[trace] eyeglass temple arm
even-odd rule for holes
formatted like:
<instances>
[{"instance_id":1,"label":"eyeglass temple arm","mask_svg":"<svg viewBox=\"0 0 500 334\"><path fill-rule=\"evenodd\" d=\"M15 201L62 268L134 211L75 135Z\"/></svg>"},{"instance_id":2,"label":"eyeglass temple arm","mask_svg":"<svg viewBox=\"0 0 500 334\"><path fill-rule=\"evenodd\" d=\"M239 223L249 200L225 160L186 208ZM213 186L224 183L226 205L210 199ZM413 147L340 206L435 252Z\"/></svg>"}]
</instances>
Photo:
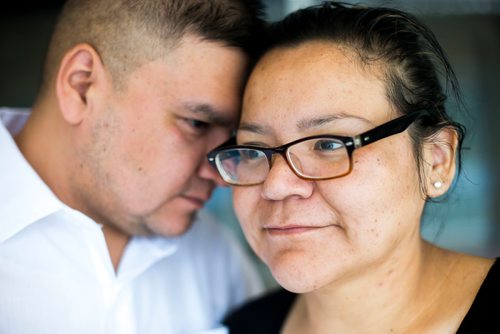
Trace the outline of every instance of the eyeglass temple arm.
<instances>
[{"instance_id":1,"label":"eyeglass temple arm","mask_svg":"<svg viewBox=\"0 0 500 334\"><path fill-rule=\"evenodd\" d=\"M419 111L414 111L379 126L373 129L354 137L354 142L355 148L363 146L376 141L402 132L408 128L410 124L420 117L428 114L428 110L417 110Z\"/></svg>"}]
</instances>

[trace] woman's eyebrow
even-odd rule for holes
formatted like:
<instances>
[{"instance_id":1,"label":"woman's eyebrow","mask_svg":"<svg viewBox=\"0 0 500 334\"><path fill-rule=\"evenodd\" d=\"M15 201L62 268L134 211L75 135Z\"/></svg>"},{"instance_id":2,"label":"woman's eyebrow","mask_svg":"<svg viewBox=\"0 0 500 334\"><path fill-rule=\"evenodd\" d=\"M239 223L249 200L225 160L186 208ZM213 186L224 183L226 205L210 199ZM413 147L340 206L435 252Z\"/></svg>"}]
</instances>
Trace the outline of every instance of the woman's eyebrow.
<instances>
[{"instance_id":1,"label":"woman's eyebrow","mask_svg":"<svg viewBox=\"0 0 500 334\"><path fill-rule=\"evenodd\" d=\"M362 117L340 113L316 117L311 117L300 119L302 120L297 121L296 126L299 131L304 131L312 128L316 128L343 119L355 119L361 121L365 123L373 126L372 122ZM237 130L239 132L249 132L261 135L273 135L275 132L272 127L260 124L253 122L242 121L239 126Z\"/></svg>"},{"instance_id":2,"label":"woman's eyebrow","mask_svg":"<svg viewBox=\"0 0 500 334\"><path fill-rule=\"evenodd\" d=\"M334 114L316 117L304 118L296 122L296 127L301 131L310 129L320 127L326 124L332 123L339 120L344 119L356 119L368 124L373 125L372 123L365 118L353 115L349 115L341 113Z\"/></svg>"},{"instance_id":3,"label":"woman's eyebrow","mask_svg":"<svg viewBox=\"0 0 500 334\"><path fill-rule=\"evenodd\" d=\"M262 135L270 135L274 133L274 132L271 127L262 125L256 123L250 122L241 122L237 130L238 132L242 131L249 132Z\"/></svg>"}]
</instances>

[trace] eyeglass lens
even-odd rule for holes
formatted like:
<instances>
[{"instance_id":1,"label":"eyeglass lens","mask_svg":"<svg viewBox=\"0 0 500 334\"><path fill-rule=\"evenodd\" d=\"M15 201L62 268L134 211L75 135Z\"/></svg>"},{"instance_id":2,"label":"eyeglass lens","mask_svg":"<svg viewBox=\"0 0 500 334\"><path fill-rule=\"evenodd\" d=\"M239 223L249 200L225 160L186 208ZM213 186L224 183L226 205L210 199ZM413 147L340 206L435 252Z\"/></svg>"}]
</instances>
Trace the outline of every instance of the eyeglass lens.
<instances>
[{"instance_id":1,"label":"eyeglass lens","mask_svg":"<svg viewBox=\"0 0 500 334\"><path fill-rule=\"evenodd\" d=\"M348 152L343 142L339 140L325 137L326 138L315 138L299 142L289 147L286 152L286 156L289 164L297 175L304 178L315 179L331 178L345 174L350 170L350 160ZM216 161L218 168L226 182L242 185L255 184L263 182L267 176L271 167L268 159L264 151L266 149L236 148L220 152L217 156Z\"/></svg>"},{"instance_id":2,"label":"eyeglass lens","mask_svg":"<svg viewBox=\"0 0 500 334\"><path fill-rule=\"evenodd\" d=\"M316 138L300 142L288 148L287 155L288 159L295 170L301 177L315 179L330 178L347 173L350 168L350 161L348 152L343 142L339 140L330 138Z\"/></svg>"}]
</instances>

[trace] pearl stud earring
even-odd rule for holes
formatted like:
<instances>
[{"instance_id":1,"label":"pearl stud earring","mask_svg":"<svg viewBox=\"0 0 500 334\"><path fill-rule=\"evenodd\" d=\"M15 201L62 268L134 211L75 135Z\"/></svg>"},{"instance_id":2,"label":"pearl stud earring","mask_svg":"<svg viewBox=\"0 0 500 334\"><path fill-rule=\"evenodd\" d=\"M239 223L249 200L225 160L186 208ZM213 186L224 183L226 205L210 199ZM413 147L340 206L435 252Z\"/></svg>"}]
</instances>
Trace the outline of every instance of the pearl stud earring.
<instances>
[{"instance_id":1,"label":"pearl stud earring","mask_svg":"<svg viewBox=\"0 0 500 334\"><path fill-rule=\"evenodd\" d=\"M443 185L444 184L440 181L435 181L433 184L433 186L437 189L441 188Z\"/></svg>"}]
</instances>

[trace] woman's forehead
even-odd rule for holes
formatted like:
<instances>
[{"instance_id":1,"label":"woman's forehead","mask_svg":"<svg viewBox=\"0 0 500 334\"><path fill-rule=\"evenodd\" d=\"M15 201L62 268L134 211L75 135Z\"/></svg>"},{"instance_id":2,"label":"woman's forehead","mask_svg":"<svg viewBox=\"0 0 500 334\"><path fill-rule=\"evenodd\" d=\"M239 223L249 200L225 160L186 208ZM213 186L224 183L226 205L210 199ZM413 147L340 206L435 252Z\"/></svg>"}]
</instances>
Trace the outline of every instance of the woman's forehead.
<instances>
[{"instance_id":1,"label":"woman's forehead","mask_svg":"<svg viewBox=\"0 0 500 334\"><path fill-rule=\"evenodd\" d=\"M380 78L365 67L361 66L358 59L333 43L325 42L309 42L295 47L275 49L271 51L261 60L252 74L246 89L243 107L242 122L253 123L271 119L287 124L291 121L296 124L303 124L319 122L326 118L340 118L351 117L365 119L376 124L378 118L385 120L384 114L390 115L392 109L388 102L385 84ZM378 110L386 111L381 115L377 115Z\"/></svg>"}]
</instances>

